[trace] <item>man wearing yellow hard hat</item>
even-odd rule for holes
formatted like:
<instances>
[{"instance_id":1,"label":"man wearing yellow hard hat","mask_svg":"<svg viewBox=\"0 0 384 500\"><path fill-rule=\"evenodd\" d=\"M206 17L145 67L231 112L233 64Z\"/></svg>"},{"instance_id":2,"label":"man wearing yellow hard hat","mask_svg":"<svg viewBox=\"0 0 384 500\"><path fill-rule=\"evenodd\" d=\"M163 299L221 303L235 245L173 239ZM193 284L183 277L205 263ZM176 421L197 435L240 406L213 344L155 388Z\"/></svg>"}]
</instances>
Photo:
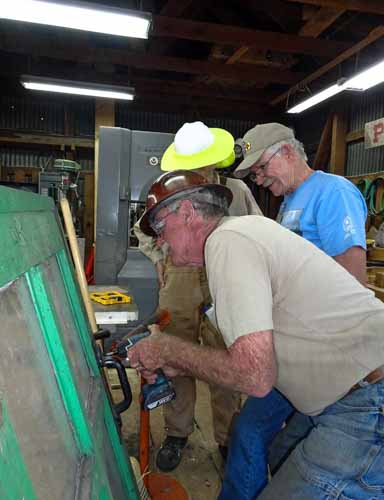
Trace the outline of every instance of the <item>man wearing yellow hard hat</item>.
<instances>
[{"instance_id":1,"label":"man wearing yellow hard hat","mask_svg":"<svg viewBox=\"0 0 384 500\"><path fill-rule=\"evenodd\" d=\"M167 329L168 333L196 343L201 339L204 344L218 348L225 348L222 338L203 312L211 303L207 280L204 268L174 266L165 250L156 244L156 239L144 235L137 222L134 228L135 233L139 240L139 248L156 266L160 285L159 300L159 307L170 311L173 320ZM174 143L169 146L161 159L161 169L165 171L184 170L196 170L211 183L223 184L231 190L234 197L228 212L233 216L254 215L262 215L249 188L241 180L222 177L217 174L216 169L228 167L234 162L234 139L230 133L221 128L209 128L202 122L184 123L175 136ZM183 448L194 428L194 411L196 396L196 388L195 379L188 377L175 377L173 381L177 396L176 400L164 406L164 413L166 437L155 461L160 470L169 471L177 467L181 461ZM210 389L215 439L219 446L220 452L225 460L227 450L230 426L233 416L240 408L240 394L219 387L211 385Z\"/></svg>"}]
</instances>

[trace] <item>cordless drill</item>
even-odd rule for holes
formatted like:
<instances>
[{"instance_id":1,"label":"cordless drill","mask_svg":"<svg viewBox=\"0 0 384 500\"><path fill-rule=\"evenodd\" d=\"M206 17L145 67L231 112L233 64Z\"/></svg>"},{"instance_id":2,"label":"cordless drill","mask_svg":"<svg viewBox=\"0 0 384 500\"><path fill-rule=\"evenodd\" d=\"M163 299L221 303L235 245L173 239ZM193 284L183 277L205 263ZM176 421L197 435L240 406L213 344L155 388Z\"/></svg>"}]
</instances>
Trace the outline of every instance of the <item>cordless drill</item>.
<instances>
[{"instance_id":1,"label":"cordless drill","mask_svg":"<svg viewBox=\"0 0 384 500\"><path fill-rule=\"evenodd\" d=\"M157 376L156 381L152 384L146 384L142 386L142 405L144 410L152 410L159 406L167 403L175 399L176 394L171 382L167 378L161 369L156 370ZM150 333L147 325L157 323L162 330L170 320L170 314L166 311L161 311L155 315L149 318L144 322L129 333L118 343L108 355L115 356L121 359L127 359L129 349L144 338L148 337Z\"/></svg>"}]
</instances>

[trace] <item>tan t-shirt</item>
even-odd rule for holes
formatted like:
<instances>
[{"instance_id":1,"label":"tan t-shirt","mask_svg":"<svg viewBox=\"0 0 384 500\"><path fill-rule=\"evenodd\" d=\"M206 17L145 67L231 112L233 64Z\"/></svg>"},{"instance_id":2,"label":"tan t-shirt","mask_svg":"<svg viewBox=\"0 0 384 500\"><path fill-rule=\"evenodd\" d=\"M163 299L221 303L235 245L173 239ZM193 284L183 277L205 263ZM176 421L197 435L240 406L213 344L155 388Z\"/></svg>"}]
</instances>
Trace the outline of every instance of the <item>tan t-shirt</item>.
<instances>
[{"instance_id":1,"label":"tan t-shirt","mask_svg":"<svg viewBox=\"0 0 384 500\"><path fill-rule=\"evenodd\" d=\"M243 181L238 179L226 178L226 182L225 185L233 192L233 200L229 208L229 214L232 216L257 215L263 215L253 196L249 188ZM143 233L140 228L138 220L134 227L134 232L139 241L139 250L145 255L155 264L160 260L164 259L165 257L163 249L158 247L155 239Z\"/></svg>"},{"instance_id":2,"label":"tan t-shirt","mask_svg":"<svg viewBox=\"0 0 384 500\"><path fill-rule=\"evenodd\" d=\"M238 218L226 217L208 238L205 248L205 258L210 290L216 310L217 324L228 347L240 336L264 330L273 330L274 342L278 371L276 386L298 410L306 414L315 415L345 395L354 384L370 372L384 363L384 304L333 259L307 241L267 218L250 216Z\"/></svg>"}]
</instances>

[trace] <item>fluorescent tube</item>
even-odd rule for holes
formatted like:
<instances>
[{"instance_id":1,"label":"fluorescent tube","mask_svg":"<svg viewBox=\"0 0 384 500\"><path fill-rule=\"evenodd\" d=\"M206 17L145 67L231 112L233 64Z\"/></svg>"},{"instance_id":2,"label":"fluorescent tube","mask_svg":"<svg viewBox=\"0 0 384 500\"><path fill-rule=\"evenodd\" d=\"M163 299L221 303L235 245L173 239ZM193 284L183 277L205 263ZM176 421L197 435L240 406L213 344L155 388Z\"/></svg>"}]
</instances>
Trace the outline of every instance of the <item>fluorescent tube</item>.
<instances>
[{"instance_id":1,"label":"fluorescent tube","mask_svg":"<svg viewBox=\"0 0 384 500\"><path fill-rule=\"evenodd\" d=\"M384 81L384 61L379 63L356 75L345 82L344 86L346 90L365 90L378 84Z\"/></svg>"},{"instance_id":2,"label":"fluorescent tube","mask_svg":"<svg viewBox=\"0 0 384 500\"><path fill-rule=\"evenodd\" d=\"M345 79L320 92L287 110L288 113L299 113L345 90L360 91L364 91L384 81L384 61L383 61L361 72L347 80Z\"/></svg>"},{"instance_id":3,"label":"fluorescent tube","mask_svg":"<svg viewBox=\"0 0 384 500\"><path fill-rule=\"evenodd\" d=\"M70 81L29 76L21 76L21 84L28 89L79 95L86 96L127 100L134 100L134 89L129 87L116 86L82 82Z\"/></svg>"},{"instance_id":4,"label":"fluorescent tube","mask_svg":"<svg viewBox=\"0 0 384 500\"><path fill-rule=\"evenodd\" d=\"M330 87L318 93L298 104L291 108L286 112L290 113L299 113L327 99L337 94L343 90L345 86L337 84L335 84Z\"/></svg>"},{"instance_id":5,"label":"fluorescent tube","mask_svg":"<svg viewBox=\"0 0 384 500\"><path fill-rule=\"evenodd\" d=\"M147 38L151 22L151 14L104 6L97 7L93 4L67 1L66 3L41 0L1 0L0 18L55 26L128 37Z\"/></svg>"}]
</instances>

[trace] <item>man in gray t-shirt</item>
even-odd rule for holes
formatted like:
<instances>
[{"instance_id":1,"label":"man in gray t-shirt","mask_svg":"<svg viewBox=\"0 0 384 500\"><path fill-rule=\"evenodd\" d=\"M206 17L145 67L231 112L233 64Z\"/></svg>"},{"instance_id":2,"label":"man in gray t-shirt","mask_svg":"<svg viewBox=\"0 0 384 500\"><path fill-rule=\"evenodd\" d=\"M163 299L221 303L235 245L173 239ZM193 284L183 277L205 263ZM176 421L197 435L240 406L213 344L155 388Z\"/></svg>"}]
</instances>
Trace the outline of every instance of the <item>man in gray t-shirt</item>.
<instances>
[{"instance_id":1,"label":"man in gray t-shirt","mask_svg":"<svg viewBox=\"0 0 384 500\"><path fill-rule=\"evenodd\" d=\"M156 326L152 327L152 336L136 345L129 353L131 365L139 369L150 382L156 378L155 370L161 367L170 375L177 373L186 374L258 397L263 397L274 387L280 390L295 408L307 416L307 432L259 497L263 499L290 498L314 499L337 498L368 498L384 496L384 369L382 365L384 357L384 305L337 263L313 245L274 222L263 217L246 216L241 218L225 217L231 198L228 188L210 184L196 173L178 171L161 176L152 186L147 201L147 210L141 221L141 230L167 242L175 265L198 266L205 262L218 328L228 349L222 350L198 346L161 334Z\"/></svg>"}]
</instances>

